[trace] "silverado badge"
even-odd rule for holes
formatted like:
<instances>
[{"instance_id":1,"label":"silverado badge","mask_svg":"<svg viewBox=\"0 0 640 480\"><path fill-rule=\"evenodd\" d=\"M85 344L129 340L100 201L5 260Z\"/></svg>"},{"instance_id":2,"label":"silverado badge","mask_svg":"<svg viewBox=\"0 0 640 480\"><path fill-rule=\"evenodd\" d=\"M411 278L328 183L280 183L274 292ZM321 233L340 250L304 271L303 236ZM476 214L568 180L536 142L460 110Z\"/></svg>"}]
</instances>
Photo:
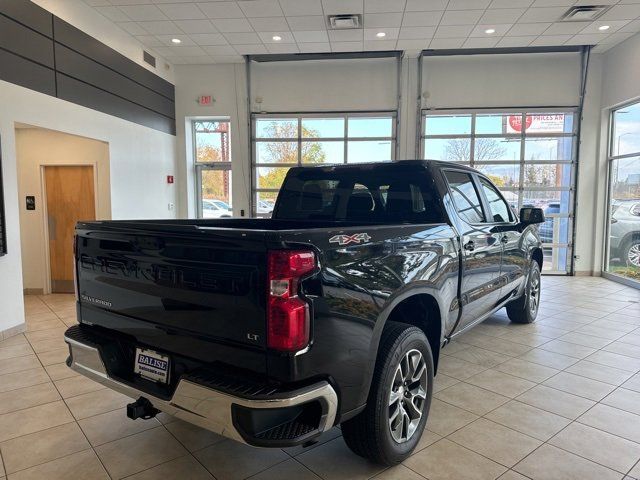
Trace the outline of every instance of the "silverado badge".
<instances>
[{"instance_id":1,"label":"silverado badge","mask_svg":"<svg viewBox=\"0 0 640 480\"><path fill-rule=\"evenodd\" d=\"M332 236L329 240L330 243L337 243L342 246L347 245L353 243L357 244L370 242L371 238L367 233L359 233L355 234L349 235L344 234Z\"/></svg>"}]
</instances>

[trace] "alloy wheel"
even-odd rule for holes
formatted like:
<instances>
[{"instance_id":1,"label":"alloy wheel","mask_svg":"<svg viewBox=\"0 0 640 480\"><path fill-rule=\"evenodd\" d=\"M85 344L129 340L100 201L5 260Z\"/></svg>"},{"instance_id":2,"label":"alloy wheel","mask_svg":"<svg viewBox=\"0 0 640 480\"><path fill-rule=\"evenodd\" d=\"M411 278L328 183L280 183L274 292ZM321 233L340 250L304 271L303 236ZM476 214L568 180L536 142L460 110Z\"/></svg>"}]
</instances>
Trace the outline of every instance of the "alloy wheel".
<instances>
[{"instance_id":1,"label":"alloy wheel","mask_svg":"<svg viewBox=\"0 0 640 480\"><path fill-rule=\"evenodd\" d=\"M627 256L628 262L637 267L640 267L640 243L636 243L631 246L628 251Z\"/></svg>"},{"instance_id":2,"label":"alloy wheel","mask_svg":"<svg viewBox=\"0 0 640 480\"><path fill-rule=\"evenodd\" d=\"M539 304L540 296L540 273L536 270L533 274L530 282L529 291L529 308L532 315L535 316L537 312Z\"/></svg>"},{"instance_id":3,"label":"alloy wheel","mask_svg":"<svg viewBox=\"0 0 640 480\"><path fill-rule=\"evenodd\" d=\"M417 429L423 414L427 392L427 367L422 354L419 350L412 349L405 354L396 369L392 382L388 405L389 414L388 421L391 434L397 443L404 443L412 438Z\"/></svg>"}]
</instances>

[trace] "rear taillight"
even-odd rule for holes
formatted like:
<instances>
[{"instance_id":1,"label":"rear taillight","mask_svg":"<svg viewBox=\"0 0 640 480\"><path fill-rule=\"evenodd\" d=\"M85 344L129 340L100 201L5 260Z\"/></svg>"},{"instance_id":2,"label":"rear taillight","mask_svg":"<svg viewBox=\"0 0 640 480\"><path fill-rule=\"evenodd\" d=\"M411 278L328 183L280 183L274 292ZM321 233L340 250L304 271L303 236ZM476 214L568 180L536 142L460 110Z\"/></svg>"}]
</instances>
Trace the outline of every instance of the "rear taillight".
<instances>
[{"instance_id":1,"label":"rear taillight","mask_svg":"<svg viewBox=\"0 0 640 480\"><path fill-rule=\"evenodd\" d=\"M309 342L309 308L307 303L297 296L299 280L316 269L315 253L311 251L292 251L282 250L268 252L267 344L269 348L284 351L297 351L307 346Z\"/></svg>"}]
</instances>

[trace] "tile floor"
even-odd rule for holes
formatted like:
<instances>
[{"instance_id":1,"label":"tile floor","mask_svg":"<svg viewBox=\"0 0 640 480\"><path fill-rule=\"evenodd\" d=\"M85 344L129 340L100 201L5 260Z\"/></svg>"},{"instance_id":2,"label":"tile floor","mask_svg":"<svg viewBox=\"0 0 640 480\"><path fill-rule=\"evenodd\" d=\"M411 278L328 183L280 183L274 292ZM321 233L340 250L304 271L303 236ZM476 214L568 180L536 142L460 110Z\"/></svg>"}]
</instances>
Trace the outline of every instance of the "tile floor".
<instances>
[{"instance_id":1,"label":"tile floor","mask_svg":"<svg viewBox=\"0 0 640 480\"><path fill-rule=\"evenodd\" d=\"M54 479L246 479L424 479L599 479L640 478L640 292L600 278L543 278L543 300L538 321L532 325L511 325L501 311L444 349L427 429L415 454L402 465L386 470L349 453L337 429L328 432L315 447L267 450L243 446L164 415L149 421L128 421L123 408L128 399L74 374L63 363L68 353L61 336L65 328L75 322L72 296L26 297L27 333L0 342L0 480Z\"/></svg>"}]
</instances>

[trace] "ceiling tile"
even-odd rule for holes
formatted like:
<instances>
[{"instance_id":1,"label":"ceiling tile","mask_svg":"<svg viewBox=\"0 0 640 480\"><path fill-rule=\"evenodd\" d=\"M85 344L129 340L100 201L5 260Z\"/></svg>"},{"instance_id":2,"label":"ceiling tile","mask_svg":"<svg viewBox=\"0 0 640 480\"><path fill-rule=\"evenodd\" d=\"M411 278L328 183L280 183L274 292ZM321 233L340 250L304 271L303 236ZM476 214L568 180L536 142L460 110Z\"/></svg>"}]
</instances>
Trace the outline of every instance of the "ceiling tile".
<instances>
[{"instance_id":1,"label":"ceiling tile","mask_svg":"<svg viewBox=\"0 0 640 480\"><path fill-rule=\"evenodd\" d=\"M203 18L203 12L194 4L164 4L162 5L158 5L158 8L170 19L174 20L197 19Z\"/></svg>"},{"instance_id":2,"label":"ceiling tile","mask_svg":"<svg viewBox=\"0 0 640 480\"><path fill-rule=\"evenodd\" d=\"M200 56L205 54L201 47L197 46L171 46L165 46L163 47L156 47L155 50L161 55L169 57L170 56L186 57L187 56Z\"/></svg>"},{"instance_id":3,"label":"ceiling tile","mask_svg":"<svg viewBox=\"0 0 640 480\"><path fill-rule=\"evenodd\" d=\"M140 25L135 22L122 22L116 24L128 33L132 35L145 35L147 32Z\"/></svg>"},{"instance_id":4,"label":"ceiling tile","mask_svg":"<svg viewBox=\"0 0 640 480\"><path fill-rule=\"evenodd\" d=\"M209 20L177 20L174 22L184 33L214 33L218 31Z\"/></svg>"},{"instance_id":5,"label":"ceiling tile","mask_svg":"<svg viewBox=\"0 0 640 480\"><path fill-rule=\"evenodd\" d=\"M530 6L535 7L550 7L559 6L564 7L567 9L575 3L575 0L534 0L534 3Z\"/></svg>"},{"instance_id":6,"label":"ceiling tile","mask_svg":"<svg viewBox=\"0 0 640 480\"><path fill-rule=\"evenodd\" d=\"M212 19L237 18L244 18L244 15L242 11L235 2L214 2L212 3L199 3L198 5L200 9L207 17Z\"/></svg>"},{"instance_id":7,"label":"ceiling tile","mask_svg":"<svg viewBox=\"0 0 640 480\"><path fill-rule=\"evenodd\" d=\"M483 24L503 24L516 23L525 12L527 10L521 8L509 9L496 9L488 10L484 13L479 22Z\"/></svg>"},{"instance_id":8,"label":"ceiling tile","mask_svg":"<svg viewBox=\"0 0 640 480\"><path fill-rule=\"evenodd\" d=\"M93 7L102 6L108 6L112 4L107 0L84 0L86 4Z\"/></svg>"},{"instance_id":9,"label":"ceiling tile","mask_svg":"<svg viewBox=\"0 0 640 480\"><path fill-rule=\"evenodd\" d=\"M445 10L448 4L448 0L407 0L405 8L405 12L420 11L432 11Z\"/></svg>"},{"instance_id":10,"label":"ceiling tile","mask_svg":"<svg viewBox=\"0 0 640 480\"><path fill-rule=\"evenodd\" d=\"M363 0L322 0L323 11L325 15L338 14L364 14Z\"/></svg>"},{"instance_id":11,"label":"ceiling tile","mask_svg":"<svg viewBox=\"0 0 640 480\"><path fill-rule=\"evenodd\" d=\"M248 45L233 45L233 47L239 55L248 55L267 54L268 52L265 46L261 44L250 44Z\"/></svg>"},{"instance_id":12,"label":"ceiling tile","mask_svg":"<svg viewBox=\"0 0 640 480\"><path fill-rule=\"evenodd\" d=\"M405 13L402 22L402 26L437 26L440 22L441 19L444 12L440 11L428 11L424 12L411 12Z\"/></svg>"},{"instance_id":13,"label":"ceiling tile","mask_svg":"<svg viewBox=\"0 0 640 480\"><path fill-rule=\"evenodd\" d=\"M469 38L463 43L463 48L491 48L495 46L499 40L499 37L487 38L473 37L475 38Z\"/></svg>"},{"instance_id":14,"label":"ceiling tile","mask_svg":"<svg viewBox=\"0 0 640 480\"><path fill-rule=\"evenodd\" d=\"M213 58L206 55L189 57L171 56L165 56L166 59L171 63L175 65L189 65L208 64L213 63Z\"/></svg>"},{"instance_id":15,"label":"ceiling tile","mask_svg":"<svg viewBox=\"0 0 640 480\"><path fill-rule=\"evenodd\" d=\"M270 32L257 32L263 43L268 44L268 43L281 44L285 44L296 43L292 33L287 31L272 31ZM275 36L278 36L282 39L277 41L272 38Z\"/></svg>"},{"instance_id":16,"label":"ceiling tile","mask_svg":"<svg viewBox=\"0 0 640 480\"><path fill-rule=\"evenodd\" d=\"M150 22L139 22L139 25L143 27L148 33L153 34L178 34L183 33L174 22L170 21L154 21Z\"/></svg>"},{"instance_id":17,"label":"ceiling tile","mask_svg":"<svg viewBox=\"0 0 640 480\"><path fill-rule=\"evenodd\" d=\"M447 6L447 10L464 10L483 9L487 8L491 0L450 0Z\"/></svg>"},{"instance_id":18,"label":"ceiling tile","mask_svg":"<svg viewBox=\"0 0 640 480\"><path fill-rule=\"evenodd\" d=\"M403 13L395 13L375 13L365 14L364 19L364 25L366 28L389 27L400 27L402 20Z\"/></svg>"},{"instance_id":19,"label":"ceiling tile","mask_svg":"<svg viewBox=\"0 0 640 480\"><path fill-rule=\"evenodd\" d=\"M288 23L291 30L301 30L299 31L308 30L321 30L326 28L325 20L323 16L294 16L292 17L285 17Z\"/></svg>"},{"instance_id":20,"label":"ceiling tile","mask_svg":"<svg viewBox=\"0 0 640 480\"><path fill-rule=\"evenodd\" d=\"M611 34L618 31L631 21L625 20L618 20L606 21L604 22L599 20L589 24L584 28L580 32L580 34L590 34L594 33L596 34L600 33L600 34L604 33ZM608 27L610 28L603 32L598 29L604 25L610 26Z\"/></svg>"},{"instance_id":21,"label":"ceiling tile","mask_svg":"<svg viewBox=\"0 0 640 480\"><path fill-rule=\"evenodd\" d=\"M436 31L436 27L430 26L424 27L401 27L398 39L429 39L433 37Z\"/></svg>"},{"instance_id":22,"label":"ceiling tile","mask_svg":"<svg viewBox=\"0 0 640 480\"><path fill-rule=\"evenodd\" d=\"M369 51L373 51L394 50L396 47L396 40L382 40L366 41L365 39L364 46L364 50Z\"/></svg>"},{"instance_id":23,"label":"ceiling tile","mask_svg":"<svg viewBox=\"0 0 640 480\"><path fill-rule=\"evenodd\" d=\"M122 22L131 20L124 12L117 7L113 6L104 6L102 7L95 7L95 10L110 20L117 22L119 21Z\"/></svg>"},{"instance_id":24,"label":"ceiling tile","mask_svg":"<svg viewBox=\"0 0 640 480\"><path fill-rule=\"evenodd\" d=\"M543 33L548 27L552 25L551 23L517 23L507 32L506 36L518 36L539 35Z\"/></svg>"},{"instance_id":25,"label":"ceiling tile","mask_svg":"<svg viewBox=\"0 0 640 480\"><path fill-rule=\"evenodd\" d=\"M605 14L601 16L598 20L633 20L640 17L640 3L637 4L621 5L614 6L608 10Z\"/></svg>"},{"instance_id":26,"label":"ceiling tile","mask_svg":"<svg viewBox=\"0 0 640 480\"><path fill-rule=\"evenodd\" d=\"M216 55L218 56L212 56L214 63L226 64L233 63L244 63L244 59L243 57L238 55L230 56L220 55Z\"/></svg>"},{"instance_id":27,"label":"ceiling tile","mask_svg":"<svg viewBox=\"0 0 640 480\"><path fill-rule=\"evenodd\" d=\"M498 42L496 46L500 48L505 47L524 47L529 46L531 42L538 38L535 36L517 36L519 37L513 36L515 37L504 37Z\"/></svg>"},{"instance_id":28,"label":"ceiling tile","mask_svg":"<svg viewBox=\"0 0 640 480\"><path fill-rule=\"evenodd\" d=\"M149 47L152 47L163 46L163 43L154 35L139 35L134 37L136 38L136 39L145 45Z\"/></svg>"},{"instance_id":29,"label":"ceiling tile","mask_svg":"<svg viewBox=\"0 0 640 480\"><path fill-rule=\"evenodd\" d=\"M430 41L429 48L432 49L451 49L460 48L466 39L464 38L435 38Z\"/></svg>"},{"instance_id":30,"label":"ceiling tile","mask_svg":"<svg viewBox=\"0 0 640 480\"><path fill-rule=\"evenodd\" d=\"M219 45L223 45L227 44L227 40L222 34L218 33L199 33L195 34L190 34L189 36L196 44L201 45L212 46Z\"/></svg>"},{"instance_id":31,"label":"ceiling tile","mask_svg":"<svg viewBox=\"0 0 640 480\"><path fill-rule=\"evenodd\" d=\"M112 0L110 3L114 5L138 5L147 4L151 4L154 2L151 0Z\"/></svg>"},{"instance_id":32,"label":"ceiling tile","mask_svg":"<svg viewBox=\"0 0 640 480\"><path fill-rule=\"evenodd\" d=\"M541 36L535 39L531 44L531 46L555 46L562 45L571 38L571 35L550 35L548 36Z\"/></svg>"},{"instance_id":33,"label":"ceiling tile","mask_svg":"<svg viewBox=\"0 0 640 480\"><path fill-rule=\"evenodd\" d=\"M429 39L399 39L396 44L396 48L400 50L420 50L428 48L430 41Z\"/></svg>"},{"instance_id":34,"label":"ceiling tile","mask_svg":"<svg viewBox=\"0 0 640 480\"><path fill-rule=\"evenodd\" d=\"M280 5L286 16L293 16L316 15L323 15L321 2L317 0L280 0Z\"/></svg>"},{"instance_id":35,"label":"ceiling tile","mask_svg":"<svg viewBox=\"0 0 640 480\"><path fill-rule=\"evenodd\" d=\"M546 35L573 35L578 33L584 28L586 24L582 22L558 22L551 25L544 33Z\"/></svg>"},{"instance_id":36,"label":"ceiling tile","mask_svg":"<svg viewBox=\"0 0 640 480\"><path fill-rule=\"evenodd\" d=\"M530 6L533 2L533 0L493 0L489 6L490 9L518 8L526 8Z\"/></svg>"},{"instance_id":37,"label":"ceiling tile","mask_svg":"<svg viewBox=\"0 0 640 480\"><path fill-rule=\"evenodd\" d=\"M299 49L296 43L289 44L271 44L265 45L269 53L276 54L299 53Z\"/></svg>"},{"instance_id":38,"label":"ceiling tile","mask_svg":"<svg viewBox=\"0 0 640 480\"><path fill-rule=\"evenodd\" d=\"M326 42L320 42L318 43L307 43L299 44L299 48L301 53L316 53L329 52L331 51L331 47L330 43Z\"/></svg>"},{"instance_id":39,"label":"ceiling tile","mask_svg":"<svg viewBox=\"0 0 640 480\"><path fill-rule=\"evenodd\" d=\"M136 0L129 0L133 3L149 3L162 4L183 3L192 3L195 1L193 0L150 0L143 2ZM111 0L114 1L123 1L121 0Z\"/></svg>"},{"instance_id":40,"label":"ceiling tile","mask_svg":"<svg viewBox=\"0 0 640 480\"><path fill-rule=\"evenodd\" d=\"M135 21L153 21L166 20L167 18L159 8L153 5L130 5L119 7L121 11L125 13L129 18Z\"/></svg>"},{"instance_id":41,"label":"ceiling tile","mask_svg":"<svg viewBox=\"0 0 640 480\"><path fill-rule=\"evenodd\" d=\"M250 23L255 31L274 31L289 30L289 26L286 21L285 17L279 16L281 17L272 17L250 18L248 19Z\"/></svg>"},{"instance_id":42,"label":"ceiling tile","mask_svg":"<svg viewBox=\"0 0 640 480\"><path fill-rule=\"evenodd\" d=\"M364 38L365 42L368 41L384 42L387 41L395 41L398 37L400 29L398 28L388 28L386 27L382 29L378 28L372 29L364 29ZM385 37L379 37L376 35L380 32L385 32Z\"/></svg>"},{"instance_id":43,"label":"ceiling tile","mask_svg":"<svg viewBox=\"0 0 640 480\"><path fill-rule=\"evenodd\" d=\"M237 1L238 5L247 17L270 17L283 16L283 13L279 5L277 0L245 0L243 1Z\"/></svg>"},{"instance_id":44,"label":"ceiling tile","mask_svg":"<svg viewBox=\"0 0 640 480\"><path fill-rule=\"evenodd\" d=\"M364 0L364 9L365 13L380 13L399 12L403 12L406 4L406 0Z\"/></svg>"},{"instance_id":45,"label":"ceiling tile","mask_svg":"<svg viewBox=\"0 0 640 480\"><path fill-rule=\"evenodd\" d=\"M327 32L324 30L319 30L317 31L297 31L293 33L296 43L321 43L329 41Z\"/></svg>"},{"instance_id":46,"label":"ceiling tile","mask_svg":"<svg viewBox=\"0 0 640 480\"><path fill-rule=\"evenodd\" d=\"M450 11L445 11L440 23L442 25L471 25L476 24L482 15L484 10L472 10Z\"/></svg>"},{"instance_id":47,"label":"ceiling tile","mask_svg":"<svg viewBox=\"0 0 640 480\"><path fill-rule=\"evenodd\" d=\"M249 33L226 33L224 36L230 44L261 44L262 42L259 36L254 32Z\"/></svg>"},{"instance_id":48,"label":"ceiling tile","mask_svg":"<svg viewBox=\"0 0 640 480\"><path fill-rule=\"evenodd\" d=\"M435 33L435 38L467 38L473 29L473 25L463 26L446 26L440 25L437 29Z\"/></svg>"},{"instance_id":49,"label":"ceiling tile","mask_svg":"<svg viewBox=\"0 0 640 480\"><path fill-rule=\"evenodd\" d=\"M337 42L342 42L363 41L363 30L359 29L353 29L351 30L340 30L328 31L329 38L332 43Z\"/></svg>"},{"instance_id":50,"label":"ceiling tile","mask_svg":"<svg viewBox=\"0 0 640 480\"><path fill-rule=\"evenodd\" d=\"M331 48L333 52L342 52L363 51L363 42L331 42Z\"/></svg>"},{"instance_id":51,"label":"ceiling tile","mask_svg":"<svg viewBox=\"0 0 640 480\"><path fill-rule=\"evenodd\" d=\"M236 55L237 53L232 46L228 45L220 45L218 46L207 46L201 47L205 52L210 55Z\"/></svg>"},{"instance_id":52,"label":"ceiling tile","mask_svg":"<svg viewBox=\"0 0 640 480\"><path fill-rule=\"evenodd\" d=\"M180 45L181 47L190 46L195 46L196 44L191 38L186 35L155 35L161 41L164 46L172 46L176 45L171 41L175 38L181 40Z\"/></svg>"},{"instance_id":53,"label":"ceiling tile","mask_svg":"<svg viewBox=\"0 0 640 480\"><path fill-rule=\"evenodd\" d=\"M606 39L610 35L606 34L605 35L599 34L591 34L581 35L579 34L574 36L565 43L567 45L594 45Z\"/></svg>"},{"instance_id":54,"label":"ceiling tile","mask_svg":"<svg viewBox=\"0 0 640 480\"><path fill-rule=\"evenodd\" d=\"M614 5L618 3L624 4L627 3L640 3L638 0L631 0L627 1L623 0L622 1L616 0L598 0L597 3L592 0L578 0L574 5L580 6L597 4L598 5Z\"/></svg>"},{"instance_id":55,"label":"ceiling tile","mask_svg":"<svg viewBox=\"0 0 640 480\"><path fill-rule=\"evenodd\" d=\"M562 15L566 12L566 8L560 7L548 7L544 8L530 8L520 17L519 22L524 23L547 22L554 22L559 20Z\"/></svg>"},{"instance_id":56,"label":"ceiling tile","mask_svg":"<svg viewBox=\"0 0 640 480\"><path fill-rule=\"evenodd\" d=\"M213 24L219 31L224 33L231 32L252 32L253 30L247 19L241 18L229 19L230 19L211 20Z\"/></svg>"},{"instance_id":57,"label":"ceiling tile","mask_svg":"<svg viewBox=\"0 0 640 480\"><path fill-rule=\"evenodd\" d=\"M494 38L501 37L507 33L512 26L511 24L493 24L489 25L476 25L470 35L470 37L490 37ZM487 34L486 31L488 29L493 29L496 31L492 34Z\"/></svg>"},{"instance_id":58,"label":"ceiling tile","mask_svg":"<svg viewBox=\"0 0 640 480\"><path fill-rule=\"evenodd\" d=\"M622 32L635 32L633 33L640 31L640 20L636 20L628 23L618 31Z\"/></svg>"}]
</instances>

